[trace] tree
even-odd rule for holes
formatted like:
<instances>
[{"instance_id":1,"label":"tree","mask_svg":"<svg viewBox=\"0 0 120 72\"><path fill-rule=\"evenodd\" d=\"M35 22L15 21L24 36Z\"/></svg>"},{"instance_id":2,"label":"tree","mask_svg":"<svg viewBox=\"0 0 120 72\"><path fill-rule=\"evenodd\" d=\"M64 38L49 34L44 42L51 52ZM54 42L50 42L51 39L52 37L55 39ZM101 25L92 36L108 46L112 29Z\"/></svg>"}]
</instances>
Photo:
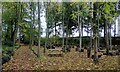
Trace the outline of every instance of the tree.
<instances>
[{"instance_id":1,"label":"tree","mask_svg":"<svg viewBox=\"0 0 120 72\"><path fill-rule=\"evenodd\" d=\"M18 22L18 34L19 32L18 42L20 45L20 34L21 30L19 26L20 23L21 25L22 21L22 11L23 7L22 9L23 5L22 7L22 2L19 2L19 7L20 7L19 11L18 15L19 13Z\"/></svg>"},{"instance_id":2,"label":"tree","mask_svg":"<svg viewBox=\"0 0 120 72\"><path fill-rule=\"evenodd\" d=\"M62 47L65 51L66 53L66 48L64 46L64 11L65 13L64 9L65 11L64 2L63 4L63 14L62 18L63 16L62 27L62 32L63 30L62 39Z\"/></svg>"},{"instance_id":3,"label":"tree","mask_svg":"<svg viewBox=\"0 0 120 72\"><path fill-rule=\"evenodd\" d=\"M47 48L48 44L48 25L45 25L47 26L45 32L46 30L46 38L45 43L45 47L43 52L45 53L46 52L45 49ZM46 10L46 23L48 24L48 20L47 22L48 16L48 10L47 12L48 8L48 2L47 2L43 4L45 5L44 6Z\"/></svg>"},{"instance_id":4,"label":"tree","mask_svg":"<svg viewBox=\"0 0 120 72\"><path fill-rule=\"evenodd\" d=\"M40 18L40 2L38 2L38 48L37 53L39 58L40 56L40 43L41 35L41 31L40 33L41 29Z\"/></svg>"},{"instance_id":5,"label":"tree","mask_svg":"<svg viewBox=\"0 0 120 72\"><path fill-rule=\"evenodd\" d=\"M19 20L19 15L24 13L25 13L25 11L22 13L20 13L20 7L21 6L23 6L21 8L25 8L26 4L22 3L21 4L22 5L19 5L19 3L13 2L15 3L3 3L3 12L2 16L3 20L2 19L3 23L3 31L4 35L3 36L4 44L8 45L13 46L13 40L15 44L15 40L17 35L16 35L18 32L18 28L21 28L21 24ZM23 15L20 17L23 18ZM22 23L22 18L21 21ZM15 38L14 40L12 39Z\"/></svg>"},{"instance_id":6,"label":"tree","mask_svg":"<svg viewBox=\"0 0 120 72\"><path fill-rule=\"evenodd\" d=\"M104 24L105 28L104 26L105 31L104 29L105 33L105 38L106 42L105 40L106 44L106 50L107 56L109 54L109 50L111 46L111 32L110 34L111 30L111 26L113 25L111 25L114 21L113 22L113 17L115 20L118 15L117 11L116 10L116 3L112 2L114 3L109 2L107 3L103 3L103 5L101 5L105 8L102 9L103 14L104 13L103 17L104 16L103 20L104 18Z\"/></svg>"},{"instance_id":7,"label":"tree","mask_svg":"<svg viewBox=\"0 0 120 72\"><path fill-rule=\"evenodd\" d=\"M94 9L93 16L93 38L94 50L94 60L96 64L98 61L98 54L97 56L98 47L97 42L98 44L97 40L98 34L97 33L98 25L96 21L97 17L96 19L97 15L97 10L99 7L98 8L97 3L94 3L93 6L93 11Z\"/></svg>"},{"instance_id":8,"label":"tree","mask_svg":"<svg viewBox=\"0 0 120 72\"><path fill-rule=\"evenodd\" d=\"M2 44L2 4L0 2L0 52L1 54Z\"/></svg>"},{"instance_id":9,"label":"tree","mask_svg":"<svg viewBox=\"0 0 120 72\"><path fill-rule=\"evenodd\" d=\"M31 20L30 27L30 49L32 48L34 41L35 32L34 34L35 25L34 27L35 23L35 15L36 7L34 2L31 2L30 5L30 17L31 15L30 20Z\"/></svg>"},{"instance_id":10,"label":"tree","mask_svg":"<svg viewBox=\"0 0 120 72\"><path fill-rule=\"evenodd\" d=\"M93 29L92 31L93 25L93 20L92 22L93 17L93 4L94 3L90 2L90 8L89 12L92 13L90 16L90 29L91 27L90 32L90 46L87 51L88 51L88 59L91 55L91 50L93 46L92 43L93 45Z\"/></svg>"},{"instance_id":11,"label":"tree","mask_svg":"<svg viewBox=\"0 0 120 72\"><path fill-rule=\"evenodd\" d=\"M81 23L79 23L80 20L81 22L81 18L79 16L79 2L78 5L78 22L79 32L79 48L80 46L79 51L81 51L81 46L82 48L81 44L81 40L82 42L81 37Z\"/></svg>"},{"instance_id":12,"label":"tree","mask_svg":"<svg viewBox=\"0 0 120 72\"><path fill-rule=\"evenodd\" d=\"M49 22L50 24L49 19L49 14L48 16L49 12L49 8L50 2L45 2L44 5L46 13L46 24L47 22L46 29L46 38L44 39L46 39L45 43L45 47L43 52L45 53L46 51L45 50L49 43L48 44L49 39L48 41L49 37Z\"/></svg>"},{"instance_id":13,"label":"tree","mask_svg":"<svg viewBox=\"0 0 120 72\"><path fill-rule=\"evenodd\" d=\"M33 33L32 30L33 30L32 25L32 18L31 16L30 18L31 21L30 26L30 33L29 31L30 35L30 39L29 46L30 44L29 48L32 49L32 40L33 42L32 33ZM32 3L30 1L30 11L31 9L30 13L32 17L32 4Z\"/></svg>"},{"instance_id":14,"label":"tree","mask_svg":"<svg viewBox=\"0 0 120 72\"><path fill-rule=\"evenodd\" d=\"M14 29L11 35L12 40L13 44L13 49L14 49L14 47L17 35L18 23L18 15L19 17L18 12L18 3L16 1L14 4L15 10L15 14L16 16L14 20L13 19L14 23L13 21L15 27L14 28ZM14 50L13 50L13 51L14 51Z\"/></svg>"},{"instance_id":15,"label":"tree","mask_svg":"<svg viewBox=\"0 0 120 72\"><path fill-rule=\"evenodd\" d=\"M0 53L2 53L2 17L1 19L2 15L1 17L2 13L2 4L0 2ZM1 60L0 65L3 65L1 64L2 62L2 58L0 56L0 62ZM0 71L2 71L2 66L0 66Z\"/></svg>"}]
</instances>

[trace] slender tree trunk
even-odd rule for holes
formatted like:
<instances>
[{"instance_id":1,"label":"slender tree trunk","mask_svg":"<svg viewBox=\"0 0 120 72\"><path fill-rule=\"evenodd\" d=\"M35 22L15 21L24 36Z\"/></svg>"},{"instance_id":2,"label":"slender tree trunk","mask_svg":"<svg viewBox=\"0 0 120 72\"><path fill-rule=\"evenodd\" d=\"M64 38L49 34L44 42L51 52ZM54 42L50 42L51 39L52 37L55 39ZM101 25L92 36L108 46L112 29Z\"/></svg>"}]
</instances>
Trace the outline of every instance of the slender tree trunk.
<instances>
[{"instance_id":1,"label":"slender tree trunk","mask_svg":"<svg viewBox=\"0 0 120 72\"><path fill-rule=\"evenodd\" d=\"M49 32L49 28L46 30L48 30L47 33L47 45L51 44L50 43L49 39L50 33Z\"/></svg>"},{"instance_id":2,"label":"slender tree trunk","mask_svg":"<svg viewBox=\"0 0 120 72\"><path fill-rule=\"evenodd\" d=\"M20 19L21 9L21 5L19 1L19 4L18 4L20 8L19 7L18 19L18 31L17 29L18 33L17 31L18 35L18 41L17 41L20 46L20 35L19 37L20 29L19 25L20 23Z\"/></svg>"},{"instance_id":3,"label":"slender tree trunk","mask_svg":"<svg viewBox=\"0 0 120 72\"><path fill-rule=\"evenodd\" d=\"M43 51L45 54L45 50L47 47L47 27L46 29L46 33L45 44L44 51Z\"/></svg>"},{"instance_id":4,"label":"slender tree trunk","mask_svg":"<svg viewBox=\"0 0 120 72\"><path fill-rule=\"evenodd\" d=\"M2 54L2 3L0 3L0 54ZM2 58L0 58L0 71L2 72Z\"/></svg>"},{"instance_id":5,"label":"slender tree trunk","mask_svg":"<svg viewBox=\"0 0 120 72\"><path fill-rule=\"evenodd\" d=\"M30 37L29 48L32 49L32 17L30 19L31 19L30 27L30 31L29 34L30 32ZM31 17L32 15L32 3L30 1L30 7L31 13L30 11Z\"/></svg>"},{"instance_id":6,"label":"slender tree trunk","mask_svg":"<svg viewBox=\"0 0 120 72\"><path fill-rule=\"evenodd\" d=\"M109 46L108 35L108 31L107 20L105 20L105 35L106 33L105 37L106 47L106 53L108 56L109 50Z\"/></svg>"},{"instance_id":7,"label":"slender tree trunk","mask_svg":"<svg viewBox=\"0 0 120 72\"><path fill-rule=\"evenodd\" d=\"M20 2L20 12L19 16L20 14L19 18L19 22L22 23L23 11L23 5L22 4L24 3ZM19 32L18 30L19 34L18 42L20 45L20 39L21 35L20 37L21 33L21 28L19 26Z\"/></svg>"},{"instance_id":8,"label":"slender tree trunk","mask_svg":"<svg viewBox=\"0 0 120 72\"><path fill-rule=\"evenodd\" d=\"M81 50L83 46L82 39L84 30L82 29L84 29L83 24L82 18L80 18L81 24L80 29L81 27Z\"/></svg>"},{"instance_id":9,"label":"slender tree trunk","mask_svg":"<svg viewBox=\"0 0 120 72\"><path fill-rule=\"evenodd\" d=\"M104 20L104 45L105 47L106 45L106 25L105 24L106 24Z\"/></svg>"},{"instance_id":10,"label":"slender tree trunk","mask_svg":"<svg viewBox=\"0 0 120 72\"><path fill-rule=\"evenodd\" d=\"M38 49L37 52L39 58L40 56L40 44L41 34L41 30L40 17L40 2L38 2L38 34L39 32L38 37Z\"/></svg>"},{"instance_id":11,"label":"slender tree trunk","mask_svg":"<svg viewBox=\"0 0 120 72\"><path fill-rule=\"evenodd\" d=\"M82 48L82 37L81 37L82 36L82 32L83 30L81 31L81 23L82 23L82 21L81 18L80 18L81 23L79 24L79 47L80 47L80 50L79 51L81 51L81 48ZM83 29L83 28L82 29Z\"/></svg>"},{"instance_id":12,"label":"slender tree trunk","mask_svg":"<svg viewBox=\"0 0 120 72\"><path fill-rule=\"evenodd\" d=\"M68 47L68 34L69 28L68 30L68 26L67 24L66 36L66 50Z\"/></svg>"},{"instance_id":13,"label":"slender tree trunk","mask_svg":"<svg viewBox=\"0 0 120 72\"><path fill-rule=\"evenodd\" d=\"M49 23L48 20L47 21L47 25L46 32L46 39L45 43L44 54L46 52L46 48L48 45L48 40L49 36L48 31L49 33L48 29L49 31L48 27ZM46 6L46 20L47 18L48 19L48 7L49 3L47 3Z\"/></svg>"},{"instance_id":14,"label":"slender tree trunk","mask_svg":"<svg viewBox=\"0 0 120 72\"><path fill-rule=\"evenodd\" d=\"M98 37L97 39L98 43L97 41L98 46L97 46L99 49L99 42L100 38L99 29L99 17L98 20L98 25L97 23L98 26L97 31L97 35ZM98 16L100 16L98 12L97 15Z\"/></svg>"},{"instance_id":15,"label":"slender tree trunk","mask_svg":"<svg viewBox=\"0 0 120 72\"><path fill-rule=\"evenodd\" d=\"M97 53L98 51L97 44L98 42L96 37L93 39L94 43L94 60L96 64L98 61L98 57ZM94 30L94 32L95 32L95 31Z\"/></svg>"},{"instance_id":16,"label":"slender tree trunk","mask_svg":"<svg viewBox=\"0 0 120 72\"><path fill-rule=\"evenodd\" d=\"M87 21L87 27L88 25L87 29L86 34L87 32L87 38L89 35L89 25ZM82 31L82 33L83 33L83 32ZM82 34L82 36L83 36L83 35Z\"/></svg>"},{"instance_id":17,"label":"slender tree trunk","mask_svg":"<svg viewBox=\"0 0 120 72\"><path fill-rule=\"evenodd\" d=\"M81 17L80 19L81 23L81 43L82 43L83 31L84 27L83 26L83 20L81 20L85 17Z\"/></svg>"},{"instance_id":18,"label":"slender tree trunk","mask_svg":"<svg viewBox=\"0 0 120 72\"><path fill-rule=\"evenodd\" d=\"M0 51L1 53L2 45L2 3L0 3Z\"/></svg>"},{"instance_id":19,"label":"slender tree trunk","mask_svg":"<svg viewBox=\"0 0 120 72\"><path fill-rule=\"evenodd\" d=\"M98 49L100 46L100 42L99 44L100 40L100 35L98 35ZM99 34L99 33L98 32L98 34Z\"/></svg>"},{"instance_id":20,"label":"slender tree trunk","mask_svg":"<svg viewBox=\"0 0 120 72\"><path fill-rule=\"evenodd\" d=\"M81 19L79 15L79 2L78 4L78 21L79 31L79 53L81 50L81 41L82 43L81 36L81 23L79 21L81 21Z\"/></svg>"},{"instance_id":21,"label":"slender tree trunk","mask_svg":"<svg viewBox=\"0 0 120 72\"><path fill-rule=\"evenodd\" d=\"M92 43L93 43L92 38L93 38L92 33L92 23L91 21L91 25L90 36L90 47L88 49L88 57L92 56L91 55L91 51L93 46Z\"/></svg>"},{"instance_id":22,"label":"slender tree trunk","mask_svg":"<svg viewBox=\"0 0 120 72\"><path fill-rule=\"evenodd\" d=\"M109 24L109 42L110 50L112 50L112 46L111 37L111 24Z\"/></svg>"},{"instance_id":23,"label":"slender tree trunk","mask_svg":"<svg viewBox=\"0 0 120 72\"><path fill-rule=\"evenodd\" d=\"M47 31L48 27L48 21L45 23L47 23L46 27L47 25L46 30L46 37L45 40L46 38L45 43L44 51L43 51L45 54L45 50L47 47L47 39L48 29ZM47 7L48 3L47 2L46 7L46 21L48 18L48 5Z\"/></svg>"},{"instance_id":24,"label":"slender tree trunk","mask_svg":"<svg viewBox=\"0 0 120 72\"><path fill-rule=\"evenodd\" d=\"M62 28L63 32L62 37L62 47L65 52L66 52L66 48L64 46L64 5L63 8L63 19Z\"/></svg>"},{"instance_id":25,"label":"slender tree trunk","mask_svg":"<svg viewBox=\"0 0 120 72\"><path fill-rule=\"evenodd\" d=\"M56 23L55 21L55 37L57 34Z\"/></svg>"},{"instance_id":26,"label":"slender tree trunk","mask_svg":"<svg viewBox=\"0 0 120 72\"><path fill-rule=\"evenodd\" d=\"M34 35L33 32L33 28L35 20L34 5L34 3L32 1L30 4L31 13L30 11L31 15L31 19L30 28L30 44L29 48L32 49L33 43L33 39Z\"/></svg>"},{"instance_id":27,"label":"slender tree trunk","mask_svg":"<svg viewBox=\"0 0 120 72\"><path fill-rule=\"evenodd\" d=\"M92 46L93 42L92 40L93 36L93 20L92 22L93 15L93 11L92 13L92 17L90 23L91 28L90 33L90 47L88 49L88 57L92 56L91 55L91 52L93 45ZM93 9L93 5L91 1L90 4L92 9Z\"/></svg>"},{"instance_id":28,"label":"slender tree trunk","mask_svg":"<svg viewBox=\"0 0 120 72\"><path fill-rule=\"evenodd\" d=\"M87 22L87 36L89 36L89 22Z\"/></svg>"},{"instance_id":29,"label":"slender tree trunk","mask_svg":"<svg viewBox=\"0 0 120 72\"><path fill-rule=\"evenodd\" d=\"M12 37L13 45L13 50L12 50L14 53L15 43L17 35L18 23L18 15L19 17L18 12L18 4L19 3L15 2L15 5L16 17L14 21L14 25L15 25L14 29L12 33Z\"/></svg>"},{"instance_id":30,"label":"slender tree trunk","mask_svg":"<svg viewBox=\"0 0 120 72\"><path fill-rule=\"evenodd\" d=\"M23 3L19 2L20 9L19 10L19 14L18 12L19 16L18 19L18 23L19 25L21 22L21 15L22 11L21 13L22 9L22 4ZM18 33L19 34L18 37L18 42L20 46L20 28L18 24Z\"/></svg>"},{"instance_id":31,"label":"slender tree trunk","mask_svg":"<svg viewBox=\"0 0 120 72\"><path fill-rule=\"evenodd\" d=\"M35 29L34 25L35 21L35 4L36 3L32 2L32 14L33 16L32 25L33 23L32 27L32 33L34 33L33 30ZM32 36L32 46L34 43L34 34Z\"/></svg>"},{"instance_id":32,"label":"slender tree trunk","mask_svg":"<svg viewBox=\"0 0 120 72\"><path fill-rule=\"evenodd\" d=\"M62 37L63 39L62 39L62 47L66 51L66 48L64 47L64 21L63 22L62 28L63 28L63 34L62 34ZM64 20L64 19L63 19Z\"/></svg>"},{"instance_id":33,"label":"slender tree trunk","mask_svg":"<svg viewBox=\"0 0 120 72\"><path fill-rule=\"evenodd\" d=\"M115 42L116 30L116 24L114 24L114 48L115 46Z\"/></svg>"},{"instance_id":34,"label":"slender tree trunk","mask_svg":"<svg viewBox=\"0 0 120 72\"><path fill-rule=\"evenodd\" d=\"M95 26L99 24L95 24L98 22L94 19L96 19L97 13L95 12L97 9L97 4L95 2L93 5L94 12L93 13L93 20L94 24L93 29L93 34L94 40L93 38L94 44L94 59L95 65L98 61L98 54L97 56L98 48L98 44L96 43L98 43L97 39L98 41L97 36L98 36L97 31L98 27L97 26Z\"/></svg>"}]
</instances>

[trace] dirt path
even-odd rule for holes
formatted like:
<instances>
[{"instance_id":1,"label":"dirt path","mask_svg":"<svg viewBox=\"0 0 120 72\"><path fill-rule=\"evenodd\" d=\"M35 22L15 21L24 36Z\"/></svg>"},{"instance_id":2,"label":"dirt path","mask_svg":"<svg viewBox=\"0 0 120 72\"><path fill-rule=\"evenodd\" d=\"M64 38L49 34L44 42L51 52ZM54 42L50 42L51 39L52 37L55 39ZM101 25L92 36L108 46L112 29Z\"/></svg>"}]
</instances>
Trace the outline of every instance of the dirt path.
<instances>
[{"instance_id":1,"label":"dirt path","mask_svg":"<svg viewBox=\"0 0 120 72\"><path fill-rule=\"evenodd\" d=\"M22 70L20 69L27 70L31 70L32 69L32 65L33 63L31 62L34 62L36 56L34 55L28 47L29 46L21 46L21 48L20 48L16 51L14 55L9 62L8 62L3 65L3 70Z\"/></svg>"}]
</instances>

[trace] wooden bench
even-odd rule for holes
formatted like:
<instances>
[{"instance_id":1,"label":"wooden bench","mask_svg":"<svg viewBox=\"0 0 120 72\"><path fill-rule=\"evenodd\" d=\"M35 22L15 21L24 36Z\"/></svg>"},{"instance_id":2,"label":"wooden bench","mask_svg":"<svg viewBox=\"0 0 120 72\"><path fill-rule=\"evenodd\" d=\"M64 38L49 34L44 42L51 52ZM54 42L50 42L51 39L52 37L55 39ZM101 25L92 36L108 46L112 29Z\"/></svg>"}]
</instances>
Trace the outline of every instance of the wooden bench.
<instances>
[{"instance_id":1,"label":"wooden bench","mask_svg":"<svg viewBox=\"0 0 120 72\"><path fill-rule=\"evenodd\" d=\"M51 56L62 56L63 54L62 49L48 49L48 55Z\"/></svg>"}]
</instances>

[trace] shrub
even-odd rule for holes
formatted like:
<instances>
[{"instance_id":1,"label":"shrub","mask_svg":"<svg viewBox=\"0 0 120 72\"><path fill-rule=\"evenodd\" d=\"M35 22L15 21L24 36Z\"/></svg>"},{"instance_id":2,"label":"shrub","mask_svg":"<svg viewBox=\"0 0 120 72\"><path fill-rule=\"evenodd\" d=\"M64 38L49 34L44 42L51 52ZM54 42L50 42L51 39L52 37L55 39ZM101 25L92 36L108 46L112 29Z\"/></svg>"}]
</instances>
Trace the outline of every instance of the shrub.
<instances>
[{"instance_id":1,"label":"shrub","mask_svg":"<svg viewBox=\"0 0 120 72\"><path fill-rule=\"evenodd\" d=\"M3 64L9 61L11 57L9 56L11 55L5 54L4 55L2 58L2 64Z\"/></svg>"}]
</instances>

